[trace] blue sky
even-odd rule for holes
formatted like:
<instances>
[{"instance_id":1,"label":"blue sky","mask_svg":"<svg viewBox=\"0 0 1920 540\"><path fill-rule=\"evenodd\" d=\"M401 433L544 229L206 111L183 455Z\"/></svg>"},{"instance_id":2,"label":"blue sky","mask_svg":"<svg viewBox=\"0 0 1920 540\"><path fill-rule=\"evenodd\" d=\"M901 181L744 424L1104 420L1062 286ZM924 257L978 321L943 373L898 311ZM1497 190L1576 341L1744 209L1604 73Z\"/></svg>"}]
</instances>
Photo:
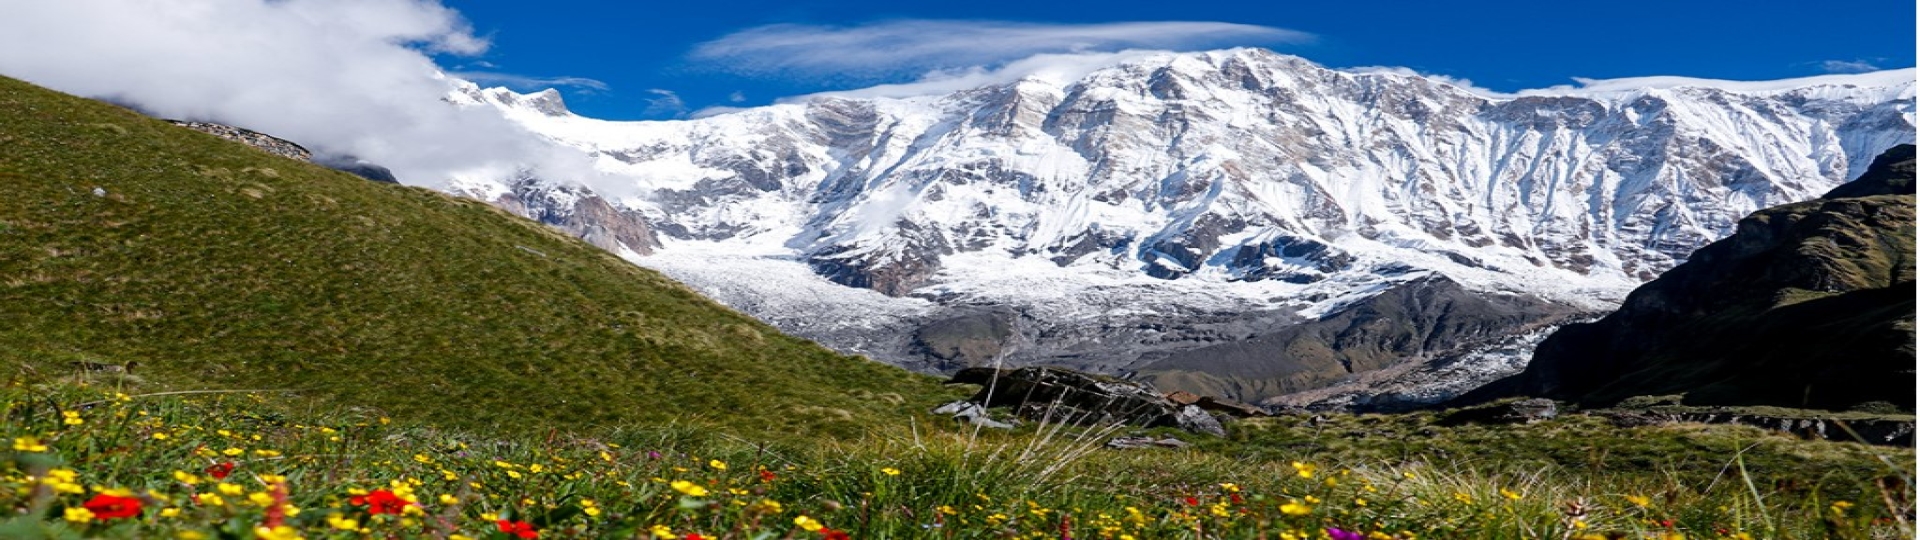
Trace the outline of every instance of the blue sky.
<instances>
[{"instance_id":1,"label":"blue sky","mask_svg":"<svg viewBox=\"0 0 1920 540\"><path fill-rule=\"evenodd\" d=\"M1667 75L1744 80L1761 80L1915 66L1915 3L1905 0L1691 2L1631 0L1580 4L1530 1L1420 2L994 1L928 3L889 1L796 1L666 2L447 0L491 46L478 56L438 55L439 64L489 83L527 90L556 85L578 114L611 119L669 118L712 106L754 106L792 95L915 80L930 70L989 66L1067 47L1091 52L1131 47L1195 50L1241 45L1266 47L1333 67L1392 66L1468 80L1498 92L1570 84L1575 79ZM1135 25L1170 21L1232 23L1213 26ZM799 61L842 54L858 61ZM904 49L928 49L925 54L889 55Z\"/></svg>"}]
</instances>

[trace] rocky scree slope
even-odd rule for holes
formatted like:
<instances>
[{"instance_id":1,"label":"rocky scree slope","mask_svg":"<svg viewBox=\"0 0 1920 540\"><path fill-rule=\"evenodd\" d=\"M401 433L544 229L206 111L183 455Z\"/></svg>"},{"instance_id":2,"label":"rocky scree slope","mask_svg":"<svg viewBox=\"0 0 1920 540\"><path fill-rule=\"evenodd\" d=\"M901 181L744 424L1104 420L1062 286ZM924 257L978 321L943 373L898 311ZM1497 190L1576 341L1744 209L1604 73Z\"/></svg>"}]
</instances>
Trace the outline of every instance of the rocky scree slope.
<instances>
[{"instance_id":1,"label":"rocky scree slope","mask_svg":"<svg viewBox=\"0 0 1920 540\"><path fill-rule=\"evenodd\" d=\"M1915 398L1915 250L1914 146L1902 145L1879 157L1861 178L1814 200L1764 209L1742 220L1734 235L1700 249L1686 262L1634 291L1619 310L1594 323L1566 326L1545 340L1524 372L1467 396L1469 401L1508 395L1540 396L1604 407L1634 396L1682 395L1684 405L1764 405L1838 410L1871 404L1911 411Z\"/></svg>"},{"instance_id":2,"label":"rocky scree slope","mask_svg":"<svg viewBox=\"0 0 1920 540\"><path fill-rule=\"evenodd\" d=\"M925 371L950 370L993 358L1125 374L1183 352L1245 341L1330 314L1429 274L1443 276L1469 291L1530 295L1553 305L1530 313L1610 309L1633 286L1671 267L1754 210L1814 196L1863 171L1870 156L1914 138L1912 71L1769 83L1694 83L1632 89L1555 90L1495 98L1419 76L1341 71L1259 49L1199 53L1145 54L1091 73L1049 74L947 94L896 98L831 95L686 121L606 122L572 115L555 96L466 87L449 98L465 106L493 107L551 141L593 155L601 173L631 179L631 194L601 194L634 231L643 223L658 245L629 234L633 258L780 327L838 348ZM566 178L455 178L452 190L535 214L580 215ZM1235 382L1254 400L1280 386ZM1512 335L1550 318L1508 318Z\"/></svg>"}]
</instances>

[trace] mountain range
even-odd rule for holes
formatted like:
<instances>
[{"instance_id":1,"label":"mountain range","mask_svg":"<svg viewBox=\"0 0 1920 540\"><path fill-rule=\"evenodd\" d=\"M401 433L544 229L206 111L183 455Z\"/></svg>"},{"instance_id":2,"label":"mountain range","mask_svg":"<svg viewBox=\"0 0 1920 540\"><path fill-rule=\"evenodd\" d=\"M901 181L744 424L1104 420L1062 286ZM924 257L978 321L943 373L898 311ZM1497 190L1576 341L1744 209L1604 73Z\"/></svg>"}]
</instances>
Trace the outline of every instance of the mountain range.
<instances>
[{"instance_id":1,"label":"mountain range","mask_svg":"<svg viewBox=\"0 0 1920 540\"><path fill-rule=\"evenodd\" d=\"M1055 365L1148 379L1166 388L1254 401L1319 388L1410 361L1475 358L1461 376L1482 383L1516 371L1515 340L1538 339L1543 329L1612 309L1634 287L1677 265L1755 210L1817 196L1864 171L1874 155L1915 138L1913 70L1754 83L1654 78L1500 95L1401 72L1339 70L1259 49L1144 55L1092 72L1047 74L944 94L902 97L829 94L691 120L617 123L573 115L554 92L528 94L463 85L448 97L458 106L493 108L553 144L587 153L614 186L538 174L455 178L448 189L566 229L794 334L846 351L931 373L992 362Z\"/></svg>"}]
</instances>

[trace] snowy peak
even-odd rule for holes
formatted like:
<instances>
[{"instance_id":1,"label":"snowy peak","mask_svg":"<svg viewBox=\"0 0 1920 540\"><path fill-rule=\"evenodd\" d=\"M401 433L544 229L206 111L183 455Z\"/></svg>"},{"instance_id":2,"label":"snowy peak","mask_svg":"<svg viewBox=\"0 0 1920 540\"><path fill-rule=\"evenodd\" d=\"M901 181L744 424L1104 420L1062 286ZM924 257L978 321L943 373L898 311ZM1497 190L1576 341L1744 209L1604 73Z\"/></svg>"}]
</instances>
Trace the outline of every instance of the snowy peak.
<instances>
[{"instance_id":1,"label":"snowy peak","mask_svg":"<svg viewBox=\"0 0 1920 540\"><path fill-rule=\"evenodd\" d=\"M1474 290L1527 292L1554 301L1597 308L1680 261L1756 209L1816 196L1863 170L1874 154L1914 139L1913 70L1768 83L1659 79L1638 87L1615 80L1501 96L1399 71L1338 71L1263 49L1238 49L1197 53L1127 54L1124 62L1097 69L1034 69L1028 76L947 93L869 98L850 92L685 121L607 122L566 114L557 99L470 88L456 102L493 107L537 134L591 156L599 173L629 182L641 195L616 201L625 212L642 217L662 247L647 261L740 254L730 264L797 265L836 284L949 305L1031 306L1021 316L1041 332L1099 319L1098 328L1134 325L1114 307L1149 296L1162 303L1136 317L1274 310L1322 314L1414 276L1438 273ZM906 363L911 351L864 351ZM875 328L857 316L835 328ZM754 311L778 323L786 314Z\"/></svg>"}]
</instances>

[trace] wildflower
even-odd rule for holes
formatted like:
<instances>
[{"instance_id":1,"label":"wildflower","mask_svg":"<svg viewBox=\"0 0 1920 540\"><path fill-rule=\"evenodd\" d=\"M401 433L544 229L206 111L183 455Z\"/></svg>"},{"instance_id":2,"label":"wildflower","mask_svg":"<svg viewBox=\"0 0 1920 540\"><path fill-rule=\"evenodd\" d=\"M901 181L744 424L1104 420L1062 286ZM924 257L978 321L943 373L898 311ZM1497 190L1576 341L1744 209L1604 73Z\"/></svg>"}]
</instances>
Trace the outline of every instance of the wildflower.
<instances>
[{"instance_id":1,"label":"wildflower","mask_svg":"<svg viewBox=\"0 0 1920 540\"><path fill-rule=\"evenodd\" d=\"M165 432L157 431L151 434L151 438L155 440L159 440L163 441L169 439L169 434Z\"/></svg>"},{"instance_id":2,"label":"wildflower","mask_svg":"<svg viewBox=\"0 0 1920 540\"><path fill-rule=\"evenodd\" d=\"M583 512L590 517L597 517L601 515L602 511L592 499L583 499L579 502Z\"/></svg>"},{"instance_id":3,"label":"wildflower","mask_svg":"<svg viewBox=\"0 0 1920 540\"><path fill-rule=\"evenodd\" d=\"M179 516L181 512L179 508L165 508L159 511L159 515L164 518L175 518Z\"/></svg>"},{"instance_id":4,"label":"wildflower","mask_svg":"<svg viewBox=\"0 0 1920 540\"><path fill-rule=\"evenodd\" d=\"M727 470L728 466L725 462L716 459L714 460L710 460L708 465L712 468L716 470Z\"/></svg>"},{"instance_id":5,"label":"wildflower","mask_svg":"<svg viewBox=\"0 0 1920 540\"><path fill-rule=\"evenodd\" d=\"M690 532L684 536L683 540L709 540L696 532Z\"/></svg>"},{"instance_id":6,"label":"wildflower","mask_svg":"<svg viewBox=\"0 0 1920 540\"><path fill-rule=\"evenodd\" d=\"M1325 531L1330 540L1366 540L1366 536L1358 532L1344 530L1337 528L1327 528Z\"/></svg>"},{"instance_id":7,"label":"wildflower","mask_svg":"<svg viewBox=\"0 0 1920 540\"><path fill-rule=\"evenodd\" d=\"M545 471L546 467L540 463L529 464L528 470L532 473L541 473Z\"/></svg>"},{"instance_id":8,"label":"wildflower","mask_svg":"<svg viewBox=\"0 0 1920 540\"><path fill-rule=\"evenodd\" d=\"M345 517L341 514L335 513L329 515L326 519L327 523L333 528L346 531L354 531L359 528L359 524L357 520Z\"/></svg>"},{"instance_id":9,"label":"wildflower","mask_svg":"<svg viewBox=\"0 0 1920 540\"><path fill-rule=\"evenodd\" d=\"M13 450L20 452L42 453L48 451L48 447L40 441L37 437L29 436L23 436L15 439L13 443Z\"/></svg>"},{"instance_id":10,"label":"wildflower","mask_svg":"<svg viewBox=\"0 0 1920 540\"><path fill-rule=\"evenodd\" d=\"M895 468L889 467L882 467L881 472L889 476L897 476L901 474L901 471Z\"/></svg>"},{"instance_id":11,"label":"wildflower","mask_svg":"<svg viewBox=\"0 0 1920 540\"><path fill-rule=\"evenodd\" d=\"M67 507L63 514L64 519L70 522L83 524L92 521L95 517L94 513L88 509L83 507Z\"/></svg>"},{"instance_id":12,"label":"wildflower","mask_svg":"<svg viewBox=\"0 0 1920 540\"><path fill-rule=\"evenodd\" d=\"M669 485L675 490L692 497L702 497L708 495L708 491L703 487L684 480L675 480Z\"/></svg>"},{"instance_id":13,"label":"wildflower","mask_svg":"<svg viewBox=\"0 0 1920 540\"><path fill-rule=\"evenodd\" d=\"M243 448L231 447L221 451L221 454L230 457L238 457L244 455L245 451Z\"/></svg>"},{"instance_id":14,"label":"wildflower","mask_svg":"<svg viewBox=\"0 0 1920 540\"><path fill-rule=\"evenodd\" d=\"M771 471L764 469L758 471L760 479L763 483L771 483L777 478L776 474Z\"/></svg>"},{"instance_id":15,"label":"wildflower","mask_svg":"<svg viewBox=\"0 0 1920 540\"><path fill-rule=\"evenodd\" d=\"M383 514L402 514L411 503L392 491L386 489L374 490L363 496L356 496L350 497L349 502L357 506L367 506L370 514L378 515Z\"/></svg>"},{"instance_id":16,"label":"wildflower","mask_svg":"<svg viewBox=\"0 0 1920 540\"><path fill-rule=\"evenodd\" d=\"M450 494L441 494L438 498L438 502L442 505L452 506L459 503L459 498Z\"/></svg>"},{"instance_id":17,"label":"wildflower","mask_svg":"<svg viewBox=\"0 0 1920 540\"><path fill-rule=\"evenodd\" d=\"M1296 471L1296 475L1304 479L1309 479L1313 478L1316 466L1312 464L1295 461L1290 464Z\"/></svg>"},{"instance_id":18,"label":"wildflower","mask_svg":"<svg viewBox=\"0 0 1920 540\"><path fill-rule=\"evenodd\" d=\"M176 540L204 540L207 538L206 534L198 531L186 530L176 532L175 536Z\"/></svg>"},{"instance_id":19,"label":"wildflower","mask_svg":"<svg viewBox=\"0 0 1920 540\"><path fill-rule=\"evenodd\" d=\"M282 453L276 450L266 449L257 449L253 452L256 456L266 458L278 457L282 455Z\"/></svg>"},{"instance_id":20,"label":"wildflower","mask_svg":"<svg viewBox=\"0 0 1920 540\"><path fill-rule=\"evenodd\" d=\"M817 532L824 528L824 524L805 515L799 515L792 522L800 528L809 532Z\"/></svg>"},{"instance_id":21,"label":"wildflower","mask_svg":"<svg viewBox=\"0 0 1920 540\"><path fill-rule=\"evenodd\" d=\"M522 539L533 539L538 538L538 534L531 524L523 521L515 521L503 519L495 521L500 532L509 534Z\"/></svg>"},{"instance_id":22,"label":"wildflower","mask_svg":"<svg viewBox=\"0 0 1920 540\"><path fill-rule=\"evenodd\" d=\"M1647 507L1651 501L1650 497L1633 495L1628 495L1623 497L1632 504L1638 507Z\"/></svg>"},{"instance_id":23,"label":"wildflower","mask_svg":"<svg viewBox=\"0 0 1920 540\"><path fill-rule=\"evenodd\" d=\"M215 507L222 506L226 503L218 494L212 493L200 493L193 498L196 502L204 506L213 506Z\"/></svg>"},{"instance_id":24,"label":"wildflower","mask_svg":"<svg viewBox=\"0 0 1920 540\"><path fill-rule=\"evenodd\" d=\"M651 526L649 531L654 538L666 540L672 540L677 538L677 536L673 534L670 528L664 525L656 525Z\"/></svg>"},{"instance_id":25,"label":"wildflower","mask_svg":"<svg viewBox=\"0 0 1920 540\"><path fill-rule=\"evenodd\" d=\"M62 411L63 420L63 424L71 426L83 425L85 422L77 411Z\"/></svg>"},{"instance_id":26,"label":"wildflower","mask_svg":"<svg viewBox=\"0 0 1920 540\"><path fill-rule=\"evenodd\" d=\"M1842 500L1843 501L1836 501L1830 505L1830 510L1836 514L1844 514L1846 510L1855 505L1851 502Z\"/></svg>"},{"instance_id":27,"label":"wildflower","mask_svg":"<svg viewBox=\"0 0 1920 540\"><path fill-rule=\"evenodd\" d=\"M203 472L217 480L225 480L234 470L236 465L232 462L220 462L209 466Z\"/></svg>"},{"instance_id":28,"label":"wildflower","mask_svg":"<svg viewBox=\"0 0 1920 540\"><path fill-rule=\"evenodd\" d=\"M216 485L216 489L221 495L236 496L242 495L245 493L245 489L241 486L222 482Z\"/></svg>"},{"instance_id":29,"label":"wildflower","mask_svg":"<svg viewBox=\"0 0 1920 540\"><path fill-rule=\"evenodd\" d=\"M1311 507L1300 504L1296 501L1291 501L1280 506L1280 509L1283 514L1291 516L1303 516L1312 512Z\"/></svg>"},{"instance_id":30,"label":"wildflower","mask_svg":"<svg viewBox=\"0 0 1920 540\"><path fill-rule=\"evenodd\" d=\"M202 480L196 475L182 471L175 470L173 474L174 479L179 482L188 485L196 485Z\"/></svg>"},{"instance_id":31,"label":"wildflower","mask_svg":"<svg viewBox=\"0 0 1920 540\"><path fill-rule=\"evenodd\" d=\"M106 520L133 517L139 515L142 510L142 501L137 498L127 496L104 493L100 493L83 503L83 507L99 519Z\"/></svg>"},{"instance_id":32,"label":"wildflower","mask_svg":"<svg viewBox=\"0 0 1920 540\"><path fill-rule=\"evenodd\" d=\"M1521 498L1521 495L1505 488L1501 488L1499 492L1503 497L1509 500L1517 500Z\"/></svg>"},{"instance_id":33,"label":"wildflower","mask_svg":"<svg viewBox=\"0 0 1920 540\"><path fill-rule=\"evenodd\" d=\"M821 540L850 540L850 536L844 531L829 528L825 528L819 532L823 535Z\"/></svg>"},{"instance_id":34,"label":"wildflower","mask_svg":"<svg viewBox=\"0 0 1920 540\"><path fill-rule=\"evenodd\" d=\"M784 509L782 504L776 501L768 499L764 499L751 506L750 510L759 513L772 515L781 513Z\"/></svg>"},{"instance_id":35,"label":"wildflower","mask_svg":"<svg viewBox=\"0 0 1920 540\"><path fill-rule=\"evenodd\" d=\"M255 535L258 540L300 540L303 538L295 528L288 526L282 525L269 528L264 526L255 528Z\"/></svg>"}]
</instances>

